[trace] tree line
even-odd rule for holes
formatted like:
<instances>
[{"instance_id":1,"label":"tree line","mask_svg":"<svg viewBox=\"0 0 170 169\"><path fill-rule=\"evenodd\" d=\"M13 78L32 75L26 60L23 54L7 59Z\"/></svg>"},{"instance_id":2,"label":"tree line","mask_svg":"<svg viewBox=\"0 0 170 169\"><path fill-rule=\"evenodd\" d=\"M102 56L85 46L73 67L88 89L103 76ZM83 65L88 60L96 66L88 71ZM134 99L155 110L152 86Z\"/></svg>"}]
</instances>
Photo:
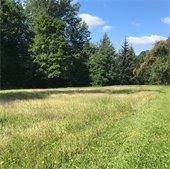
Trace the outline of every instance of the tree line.
<instances>
[{"instance_id":1,"label":"tree line","mask_svg":"<svg viewBox=\"0 0 170 169\"><path fill-rule=\"evenodd\" d=\"M55 87L78 86L87 86L122 85L145 84L170 84L170 41L169 37L166 41L157 42L151 50L141 52L137 57L132 46L130 46L126 38L125 39L119 52L116 52L116 50L110 41L108 35L105 33L101 40L97 45L90 42L90 33L87 26L78 15L80 4L78 3L73 3L72 0L27 0L23 5L21 2L13 0L2 0L0 10L0 23L1 43L0 50L1 54L0 71L1 89L20 88L40 88Z\"/></svg>"}]
</instances>

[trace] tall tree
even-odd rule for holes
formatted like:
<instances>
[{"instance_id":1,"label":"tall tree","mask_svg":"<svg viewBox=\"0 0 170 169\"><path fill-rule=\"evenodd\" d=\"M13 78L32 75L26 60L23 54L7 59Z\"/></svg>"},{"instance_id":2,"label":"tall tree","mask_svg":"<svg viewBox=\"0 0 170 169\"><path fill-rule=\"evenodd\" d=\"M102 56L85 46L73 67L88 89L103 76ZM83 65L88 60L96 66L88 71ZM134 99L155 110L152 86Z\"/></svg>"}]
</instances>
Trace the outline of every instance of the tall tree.
<instances>
[{"instance_id":1,"label":"tall tree","mask_svg":"<svg viewBox=\"0 0 170 169\"><path fill-rule=\"evenodd\" d=\"M28 25L26 21L26 18L22 4L13 0L3 0L2 2L1 0L0 13L0 20L1 24L0 28L1 36L1 48L0 46L1 54L1 82L2 88L16 88L25 87L27 76L26 72L27 72L26 66L27 64L28 56L29 58L27 51L28 53L29 32Z\"/></svg>"},{"instance_id":2,"label":"tall tree","mask_svg":"<svg viewBox=\"0 0 170 169\"><path fill-rule=\"evenodd\" d=\"M88 76L87 61L88 58L87 53L87 47L89 44L89 32L87 27L85 23L82 23L81 19L78 17L79 5L78 3L74 3L70 0L59 0L61 1L54 0L50 1L42 0L30 0L27 5L31 15L31 19L33 24L33 28L34 36L33 43L31 49L34 61L37 65L38 72L47 82L52 81L52 84L60 82L62 83L64 82L67 84L61 84L59 85L80 86L86 84L85 80ZM39 11L35 10L36 5Z\"/></svg>"},{"instance_id":3,"label":"tall tree","mask_svg":"<svg viewBox=\"0 0 170 169\"><path fill-rule=\"evenodd\" d=\"M62 69L66 69L64 65L62 64L66 64L66 58L64 58L66 55L66 43L64 37L64 25L58 18L54 18L45 13L42 14L36 17L33 23L33 30L35 34L35 36L33 40L33 44L31 50L33 54L33 57L34 61L37 65L37 73L42 76L43 79L46 80L51 81L49 80L57 77L60 77L64 70Z\"/></svg>"},{"instance_id":4,"label":"tall tree","mask_svg":"<svg viewBox=\"0 0 170 169\"><path fill-rule=\"evenodd\" d=\"M134 51L132 47L129 47L129 45L127 40L125 37L125 40L123 44L122 48L119 53L118 62L118 73L117 71L119 78L119 84L125 85L129 85L134 83L134 78L133 71L135 67L135 61L136 63L135 59L136 59Z\"/></svg>"},{"instance_id":5,"label":"tall tree","mask_svg":"<svg viewBox=\"0 0 170 169\"><path fill-rule=\"evenodd\" d=\"M115 50L110 41L109 38L106 33L105 33L96 52L91 56L89 61L90 69L90 74L91 80L92 85L98 85L102 86L106 85L110 85L112 81L112 72L111 72L114 60L114 58L116 55L116 54Z\"/></svg>"},{"instance_id":6,"label":"tall tree","mask_svg":"<svg viewBox=\"0 0 170 169\"><path fill-rule=\"evenodd\" d=\"M156 43L152 49L147 52L143 60L138 68L136 68L135 73L138 77L142 77L144 79L145 83L154 84L170 84L170 62L170 40L169 38L165 41L160 41ZM147 81L146 79L147 76Z\"/></svg>"}]
</instances>

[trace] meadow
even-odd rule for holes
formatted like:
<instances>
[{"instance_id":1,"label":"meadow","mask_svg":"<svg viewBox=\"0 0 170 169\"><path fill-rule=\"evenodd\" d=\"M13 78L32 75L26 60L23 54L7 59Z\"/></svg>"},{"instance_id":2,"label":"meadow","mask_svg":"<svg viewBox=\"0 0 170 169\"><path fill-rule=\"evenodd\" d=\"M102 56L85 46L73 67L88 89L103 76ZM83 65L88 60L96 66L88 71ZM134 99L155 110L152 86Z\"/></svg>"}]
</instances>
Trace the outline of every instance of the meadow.
<instances>
[{"instance_id":1,"label":"meadow","mask_svg":"<svg viewBox=\"0 0 170 169\"><path fill-rule=\"evenodd\" d=\"M110 87L67 88L55 89L14 90L8 90L0 91L0 169L56 169L60 168L65 169L108 169L169 169L170 163L170 86L112 86Z\"/></svg>"}]
</instances>

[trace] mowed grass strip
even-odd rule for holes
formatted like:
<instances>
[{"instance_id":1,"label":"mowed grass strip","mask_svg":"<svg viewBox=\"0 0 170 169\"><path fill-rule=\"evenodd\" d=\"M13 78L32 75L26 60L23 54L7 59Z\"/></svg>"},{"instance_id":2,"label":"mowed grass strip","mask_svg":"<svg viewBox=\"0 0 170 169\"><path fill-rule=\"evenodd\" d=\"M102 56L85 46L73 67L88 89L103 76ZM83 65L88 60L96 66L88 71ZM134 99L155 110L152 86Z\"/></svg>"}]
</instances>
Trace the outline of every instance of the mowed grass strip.
<instances>
[{"instance_id":1,"label":"mowed grass strip","mask_svg":"<svg viewBox=\"0 0 170 169\"><path fill-rule=\"evenodd\" d=\"M20 90L4 91L0 92L0 168L55 168L162 168L169 168L169 153L170 148L169 137L170 128L169 124L170 120L169 108L170 100L170 87L150 86L113 86L115 87L91 88L77 88L59 89L37 90Z\"/></svg>"}]
</instances>

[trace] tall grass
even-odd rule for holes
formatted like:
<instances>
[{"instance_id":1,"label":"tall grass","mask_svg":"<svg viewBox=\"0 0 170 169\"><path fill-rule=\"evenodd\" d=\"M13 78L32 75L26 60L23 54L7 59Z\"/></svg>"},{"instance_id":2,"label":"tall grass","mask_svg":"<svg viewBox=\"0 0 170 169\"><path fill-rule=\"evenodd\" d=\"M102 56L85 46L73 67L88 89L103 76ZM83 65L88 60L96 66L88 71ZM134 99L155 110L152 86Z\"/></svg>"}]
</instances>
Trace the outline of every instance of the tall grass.
<instances>
[{"instance_id":1,"label":"tall grass","mask_svg":"<svg viewBox=\"0 0 170 169\"><path fill-rule=\"evenodd\" d=\"M169 160L167 153L169 146L168 137L169 139L168 130L169 114L163 110L162 104L168 110L170 91L168 87L146 86L119 86L115 87L89 88L47 89L49 90L13 90L0 92L0 168L22 168L27 169L55 168L168 168ZM154 145L152 149L149 145Z\"/></svg>"}]
</instances>

